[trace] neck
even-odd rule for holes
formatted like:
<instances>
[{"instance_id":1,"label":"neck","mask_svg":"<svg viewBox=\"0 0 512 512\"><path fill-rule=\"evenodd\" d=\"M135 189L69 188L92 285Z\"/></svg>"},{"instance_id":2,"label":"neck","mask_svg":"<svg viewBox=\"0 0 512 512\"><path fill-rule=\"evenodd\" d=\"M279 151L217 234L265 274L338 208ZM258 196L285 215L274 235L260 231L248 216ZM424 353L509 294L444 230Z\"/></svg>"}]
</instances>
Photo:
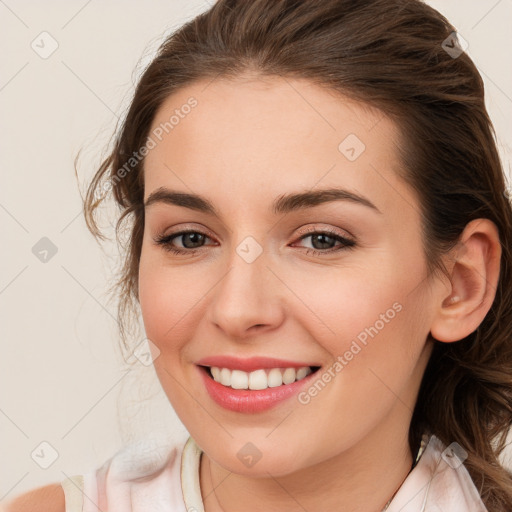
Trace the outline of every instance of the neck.
<instances>
[{"instance_id":1,"label":"neck","mask_svg":"<svg viewBox=\"0 0 512 512\"><path fill-rule=\"evenodd\" d=\"M410 411L392 411L385 421L349 449L313 466L301 469L285 476L256 478L236 474L226 470L202 453L200 472L201 492L206 512L234 512L240 510L241 503L245 512L255 512L263 510L270 512L296 512L329 510L335 512L354 512L362 510L380 512L404 481L412 467L413 459L408 442L408 431L409 421L403 421ZM394 408L405 409L404 404L398 401Z\"/></svg>"}]
</instances>

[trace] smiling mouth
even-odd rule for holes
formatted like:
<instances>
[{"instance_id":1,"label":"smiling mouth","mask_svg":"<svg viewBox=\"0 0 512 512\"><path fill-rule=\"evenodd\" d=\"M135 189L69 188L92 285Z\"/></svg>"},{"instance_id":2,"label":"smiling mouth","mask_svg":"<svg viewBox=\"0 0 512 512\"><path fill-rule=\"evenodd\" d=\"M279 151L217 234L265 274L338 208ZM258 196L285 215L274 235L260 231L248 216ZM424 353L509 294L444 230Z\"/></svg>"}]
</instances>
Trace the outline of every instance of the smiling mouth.
<instances>
[{"instance_id":1,"label":"smiling mouth","mask_svg":"<svg viewBox=\"0 0 512 512\"><path fill-rule=\"evenodd\" d=\"M202 370L214 381L228 388L243 390L261 390L288 385L303 379L319 370L321 366L306 366L298 368L271 368L259 369L249 372L242 371L242 370L199 365Z\"/></svg>"}]
</instances>

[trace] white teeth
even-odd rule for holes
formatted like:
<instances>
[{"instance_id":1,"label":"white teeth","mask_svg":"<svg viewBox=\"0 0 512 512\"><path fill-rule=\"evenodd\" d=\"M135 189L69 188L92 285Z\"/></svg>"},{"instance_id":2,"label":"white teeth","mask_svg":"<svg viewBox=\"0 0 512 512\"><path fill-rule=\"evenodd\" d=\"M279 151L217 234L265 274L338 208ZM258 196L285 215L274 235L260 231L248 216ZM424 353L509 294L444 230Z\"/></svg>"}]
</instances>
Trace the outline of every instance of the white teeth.
<instances>
[{"instance_id":1,"label":"white teeth","mask_svg":"<svg viewBox=\"0 0 512 512\"><path fill-rule=\"evenodd\" d=\"M302 367L298 369L292 368L287 368L283 369L277 368L273 368L269 370L261 369L250 372L246 372L239 370L231 370L227 368L211 367L211 373L215 381L220 383L225 386L235 389L241 389L262 390L271 387L275 387L292 383L303 379L312 372L311 367Z\"/></svg>"},{"instance_id":2,"label":"white teeth","mask_svg":"<svg viewBox=\"0 0 512 512\"><path fill-rule=\"evenodd\" d=\"M214 378L217 382L220 382L220 369L217 367L211 367L210 369Z\"/></svg>"},{"instance_id":3,"label":"white teeth","mask_svg":"<svg viewBox=\"0 0 512 512\"><path fill-rule=\"evenodd\" d=\"M261 369L262 370L257 370L252 372L248 374L245 371L240 373L244 373L248 376L249 384L249 389L254 390L259 390L266 389L268 386L267 382L267 378L265 370ZM234 369L233 373L236 371Z\"/></svg>"},{"instance_id":4,"label":"white teeth","mask_svg":"<svg viewBox=\"0 0 512 512\"><path fill-rule=\"evenodd\" d=\"M297 370L296 379L299 380L300 380L307 376L311 371L309 367L302 367Z\"/></svg>"},{"instance_id":5,"label":"white teeth","mask_svg":"<svg viewBox=\"0 0 512 512\"><path fill-rule=\"evenodd\" d=\"M231 386L231 372L230 370L226 368L222 368L220 372L220 383L226 386Z\"/></svg>"},{"instance_id":6,"label":"white teeth","mask_svg":"<svg viewBox=\"0 0 512 512\"><path fill-rule=\"evenodd\" d=\"M267 378L268 387L275 387L279 386L283 384L283 380L281 371L277 368L274 368L269 371Z\"/></svg>"},{"instance_id":7,"label":"white teeth","mask_svg":"<svg viewBox=\"0 0 512 512\"><path fill-rule=\"evenodd\" d=\"M284 371L283 376L283 383L285 384L289 384L294 382L296 378L296 370L293 368L288 368Z\"/></svg>"},{"instance_id":8,"label":"white teeth","mask_svg":"<svg viewBox=\"0 0 512 512\"><path fill-rule=\"evenodd\" d=\"M248 378L248 374L245 372L237 370L233 370L231 373L231 387L235 389L247 389L249 380Z\"/></svg>"}]
</instances>

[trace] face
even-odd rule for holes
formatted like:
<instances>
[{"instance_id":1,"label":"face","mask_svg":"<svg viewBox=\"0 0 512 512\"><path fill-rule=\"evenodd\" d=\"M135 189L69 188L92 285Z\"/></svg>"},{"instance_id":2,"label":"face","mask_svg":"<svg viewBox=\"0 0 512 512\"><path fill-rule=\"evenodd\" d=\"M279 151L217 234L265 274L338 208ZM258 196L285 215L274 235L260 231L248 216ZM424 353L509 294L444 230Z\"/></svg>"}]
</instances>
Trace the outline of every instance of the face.
<instances>
[{"instance_id":1,"label":"face","mask_svg":"<svg viewBox=\"0 0 512 512\"><path fill-rule=\"evenodd\" d=\"M164 390L187 430L209 457L233 473L256 475L282 475L303 469L374 440L375 446L396 431L406 433L431 345L426 342L433 313L432 287L427 280L423 251L418 196L398 177L396 149L399 140L395 125L375 110L302 80L242 79L197 82L167 98L154 119L150 135L155 144L145 159L145 223L139 277L139 298L147 337L159 351L153 363Z\"/></svg>"}]
</instances>

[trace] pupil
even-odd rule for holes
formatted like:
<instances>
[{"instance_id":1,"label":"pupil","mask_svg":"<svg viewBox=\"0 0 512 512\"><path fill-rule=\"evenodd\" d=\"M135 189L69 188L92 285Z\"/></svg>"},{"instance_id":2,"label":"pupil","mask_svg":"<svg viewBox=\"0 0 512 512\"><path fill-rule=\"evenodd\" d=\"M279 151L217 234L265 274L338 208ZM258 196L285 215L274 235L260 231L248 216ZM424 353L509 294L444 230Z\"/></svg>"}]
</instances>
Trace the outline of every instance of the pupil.
<instances>
[{"instance_id":1,"label":"pupil","mask_svg":"<svg viewBox=\"0 0 512 512\"><path fill-rule=\"evenodd\" d=\"M186 240L191 240L192 244L200 242L203 236L202 234L198 233L188 233L184 235L184 241L183 239L184 245L185 247L190 248L186 242ZM195 242L194 238L196 238Z\"/></svg>"},{"instance_id":2,"label":"pupil","mask_svg":"<svg viewBox=\"0 0 512 512\"><path fill-rule=\"evenodd\" d=\"M325 239L330 240L328 239L332 240L332 237L329 236L324 234L318 234L320 235L315 235L313 236L313 240L318 239L320 239L320 245L324 245L321 247L315 247L318 248L329 248L328 246L330 245L328 241L326 243ZM323 238L323 243L322 241Z\"/></svg>"}]
</instances>

